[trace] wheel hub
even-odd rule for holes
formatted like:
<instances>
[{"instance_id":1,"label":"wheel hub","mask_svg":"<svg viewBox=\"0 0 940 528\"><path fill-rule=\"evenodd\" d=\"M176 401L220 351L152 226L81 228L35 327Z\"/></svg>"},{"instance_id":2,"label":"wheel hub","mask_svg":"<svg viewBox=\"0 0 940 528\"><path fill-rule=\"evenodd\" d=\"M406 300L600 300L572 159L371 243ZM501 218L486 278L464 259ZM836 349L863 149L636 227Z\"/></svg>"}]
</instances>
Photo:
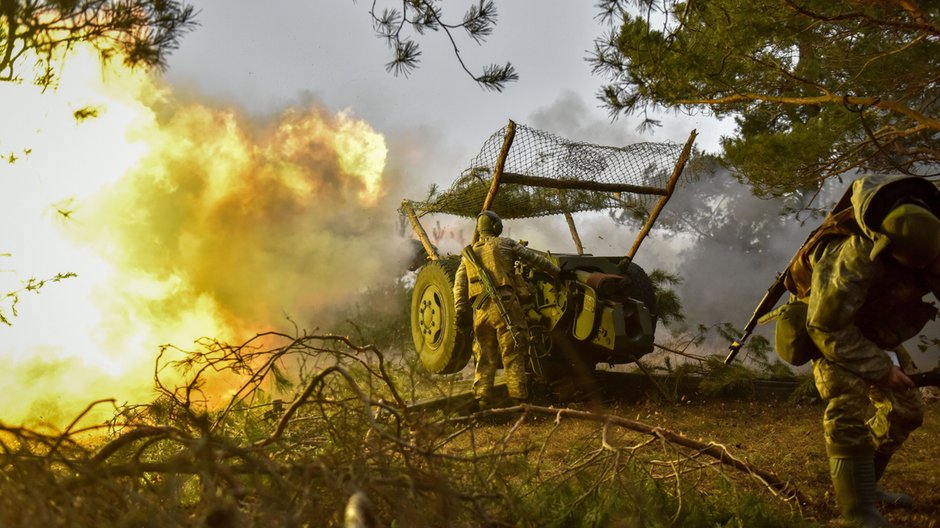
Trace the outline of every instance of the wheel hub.
<instances>
[{"instance_id":1,"label":"wheel hub","mask_svg":"<svg viewBox=\"0 0 940 528\"><path fill-rule=\"evenodd\" d=\"M440 344L444 320L443 298L439 291L435 288L429 286L423 293L418 306L418 320L420 330L426 344L430 346L435 347Z\"/></svg>"}]
</instances>

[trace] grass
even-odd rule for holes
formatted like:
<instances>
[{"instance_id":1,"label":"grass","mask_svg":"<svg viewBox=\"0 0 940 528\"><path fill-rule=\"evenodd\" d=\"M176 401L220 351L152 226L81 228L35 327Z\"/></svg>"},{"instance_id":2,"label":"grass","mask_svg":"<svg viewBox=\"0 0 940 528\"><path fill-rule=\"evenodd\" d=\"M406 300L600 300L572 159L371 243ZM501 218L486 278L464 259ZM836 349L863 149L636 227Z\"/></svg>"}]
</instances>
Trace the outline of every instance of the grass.
<instances>
[{"instance_id":1,"label":"grass","mask_svg":"<svg viewBox=\"0 0 940 528\"><path fill-rule=\"evenodd\" d=\"M680 431L690 436L721 443L734 453L794 484L811 502L802 509L804 518L823 525L827 525L835 514L821 425L822 404L796 405L780 400L751 400L711 399L680 405L664 405L659 403L619 404L611 408L611 413L631 415L642 421ZM887 509L884 513L889 521L912 528L934 528L940 525L940 476L935 462L940 456L940 445L934 440L940 437L940 403L928 404L925 425L915 432L894 459L881 483L888 489L902 490L915 496L916 502L914 510Z\"/></svg>"},{"instance_id":2,"label":"grass","mask_svg":"<svg viewBox=\"0 0 940 528\"><path fill-rule=\"evenodd\" d=\"M413 414L402 409L414 394L441 392L430 379L415 376L413 364L385 357L379 350L332 334L294 336L271 333L236 346L206 340L198 350L180 351L182 360L160 364L157 372L175 372L178 383L157 379L158 398L149 404L120 407L108 424L83 426L80 421L65 431L0 426L0 526L28 527L290 527L341 526L349 497L362 497L382 526L790 527L827 525L833 515L820 422L822 407L764 399L692 398L678 404L647 399L606 402L573 410L588 411L596 420L579 419L577 415L512 414L505 422L469 421L440 413ZM938 407L932 405L924 428L916 432L888 472L886 485L914 493L920 505L913 511L889 511L889 519L913 527L935 527L940 503L940 481L933 462L940 457ZM807 500L803 505L782 496L751 475L732 468L699 451L674 444L663 429L724 447L725 452L792 483ZM230 376L230 397L211 405L209 374ZM601 414L635 420L654 428L651 434L620 427Z\"/></svg>"}]
</instances>

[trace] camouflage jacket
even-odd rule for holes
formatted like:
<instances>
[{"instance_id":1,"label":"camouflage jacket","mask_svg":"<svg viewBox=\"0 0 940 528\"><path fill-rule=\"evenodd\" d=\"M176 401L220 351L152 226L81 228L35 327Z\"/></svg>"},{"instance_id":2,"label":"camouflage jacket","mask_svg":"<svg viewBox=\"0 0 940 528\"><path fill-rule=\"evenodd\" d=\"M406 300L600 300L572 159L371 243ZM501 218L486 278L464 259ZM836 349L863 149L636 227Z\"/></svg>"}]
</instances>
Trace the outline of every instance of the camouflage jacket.
<instances>
[{"instance_id":1,"label":"camouflage jacket","mask_svg":"<svg viewBox=\"0 0 940 528\"><path fill-rule=\"evenodd\" d=\"M808 298L807 331L825 358L869 381L881 380L891 369L891 360L884 352L919 334L925 323L936 315L936 310L931 303L921 301L928 292L940 293L940 281L921 272L899 266L886 253L872 254L876 244L884 235L878 232L881 220L889 208L877 197L887 184L898 180L894 176L867 176L853 182L852 208L860 230L851 235L826 238L811 250L812 277Z\"/></svg>"},{"instance_id":2,"label":"camouflage jacket","mask_svg":"<svg viewBox=\"0 0 940 528\"><path fill-rule=\"evenodd\" d=\"M509 286L522 295L527 286L515 272L514 265L516 261L522 261L555 277L561 271L551 260L509 238L490 236L484 236L472 245L472 249L493 280L495 287ZM455 307L458 313L465 312L470 302L484 291L477 271L462 258L455 277L454 290Z\"/></svg>"}]
</instances>

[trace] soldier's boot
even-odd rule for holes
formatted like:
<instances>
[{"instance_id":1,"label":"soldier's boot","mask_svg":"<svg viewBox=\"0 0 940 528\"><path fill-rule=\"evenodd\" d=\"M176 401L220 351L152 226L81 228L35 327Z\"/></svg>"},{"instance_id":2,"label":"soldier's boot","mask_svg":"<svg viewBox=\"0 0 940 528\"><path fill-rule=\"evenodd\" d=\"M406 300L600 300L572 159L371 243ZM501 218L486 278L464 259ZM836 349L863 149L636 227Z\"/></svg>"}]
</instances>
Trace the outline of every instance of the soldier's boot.
<instances>
[{"instance_id":1,"label":"soldier's boot","mask_svg":"<svg viewBox=\"0 0 940 528\"><path fill-rule=\"evenodd\" d=\"M889 526L876 507L876 485L874 464L872 454L865 455L841 456L829 456L830 474L833 484L835 495L844 525L853 528L885 528Z\"/></svg>"},{"instance_id":2,"label":"soldier's boot","mask_svg":"<svg viewBox=\"0 0 940 528\"><path fill-rule=\"evenodd\" d=\"M874 456L874 463L876 486L876 500L880 503L884 505L902 508L912 508L914 499L911 495L903 493L885 491L877 484L881 479L891 458L891 454L887 454L876 452Z\"/></svg>"},{"instance_id":3,"label":"soldier's boot","mask_svg":"<svg viewBox=\"0 0 940 528\"><path fill-rule=\"evenodd\" d=\"M481 411L490 410L498 407L498 406L495 400L492 396L477 396L474 401L475 405L474 406L475 411Z\"/></svg>"},{"instance_id":4,"label":"soldier's boot","mask_svg":"<svg viewBox=\"0 0 940 528\"><path fill-rule=\"evenodd\" d=\"M509 397L505 402L505 407L516 407L528 403L528 398Z\"/></svg>"},{"instance_id":5,"label":"soldier's boot","mask_svg":"<svg viewBox=\"0 0 940 528\"><path fill-rule=\"evenodd\" d=\"M480 401L475 399L474 399L462 406L457 409L459 414L466 416L481 411Z\"/></svg>"},{"instance_id":6,"label":"soldier's boot","mask_svg":"<svg viewBox=\"0 0 940 528\"><path fill-rule=\"evenodd\" d=\"M469 403L464 407L463 412L468 415L483 411L489 410L495 408L496 403L491 391L475 390L473 401ZM476 386L475 389L479 389Z\"/></svg>"}]
</instances>

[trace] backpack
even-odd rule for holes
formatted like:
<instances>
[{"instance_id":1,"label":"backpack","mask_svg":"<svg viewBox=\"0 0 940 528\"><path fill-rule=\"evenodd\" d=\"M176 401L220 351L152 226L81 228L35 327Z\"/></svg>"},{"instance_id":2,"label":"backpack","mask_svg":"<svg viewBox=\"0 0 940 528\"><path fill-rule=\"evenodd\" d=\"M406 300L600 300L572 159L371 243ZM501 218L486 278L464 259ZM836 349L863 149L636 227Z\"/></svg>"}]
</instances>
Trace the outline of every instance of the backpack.
<instances>
[{"instance_id":1,"label":"backpack","mask_svg":"<svg viewBox=\"0 0 940 528\"><path fill-rule=\"evenodd\" d=\"M730 363L755 325L776 321L774 340L775 350L782 360L794 366L799 366L823 355L809 335L806 327L808 304L802 299L807 299L810 292L812 276L811 255L821 243L829 242L833 238L840 238L858 234L864 234L855 217L852 202L853 186L850 186L820 226L812 232L768 291L745 328L743 336L732 345L725 363ZM880 208L882 213L903 197L912 195L926 199L931 210L940 217L940 195L932 183L923 184L926 180L911 177L898 180L878 192L878 200L873 207ZM921 308L915 315L916 322L926 322L938 312L930 305ZM787 303L770 311L785 291L790 291L791 297ZM877 336L865 336L877 343Z\"/></svg>"},{"instance_id":2,"label":"backpack","mask_svg":"<svg viewBox=\"0 0 940 528\"><path fill-rule=\"evenodd\" d=\"M804 301L809 295L812 277L811 254L820 243L835 237L846 237L860 232L851 206L843 199L833 212L828 215L821 225L813 231L791 260L782 277L785 288L793 295L787 303L761 318L761 324L775 319L774 347L777 354L783 361L794 366L801 366L816 358L823 356L809 335L806 327L808 304Z\"/></svg>"},{"instance_id":3,"label":"backpack","mask_svg":"<svg viewBox=\"0 0 940 528\"><path fill-rule=\"evenodd\" d=\"M791 300L773 312L773 318L776 322L774 337L774 347L777 354L784 362L794 366L801 366L814 359L822 357L822 354L809 335L806 327L808 307L807 303L791 297Z\"/></svg>"},{"instance_id":4,"label":"backpack","mask_svg":"<svg viewBox=\"0 0 940 528\"><path fill-rule=\"evenodd\" d=\"M791 300L775 312L776 325L774 338L777 354L788 363L798 366L822 355L810 337L806 328L808 305L802 299L809 297L812 275L810 256L819 244L834 237L843 237L862 233L855 219L852 208L847 208L830 215L817 230L812 233L807 241L796 254L785 272L785 283L787 290L793 294ZM883 349L892 349L903 341L915 336L927 322L935 318L937 310L932 303L920 301L920 303L902 307L898 306L892 311L898 319L890 324L892 330L886 334L878 332L879 325L872 321L861 321L859 324L864 336ZM859 312L858 317L872 317Z\"/></svg>"}]
</instances>

